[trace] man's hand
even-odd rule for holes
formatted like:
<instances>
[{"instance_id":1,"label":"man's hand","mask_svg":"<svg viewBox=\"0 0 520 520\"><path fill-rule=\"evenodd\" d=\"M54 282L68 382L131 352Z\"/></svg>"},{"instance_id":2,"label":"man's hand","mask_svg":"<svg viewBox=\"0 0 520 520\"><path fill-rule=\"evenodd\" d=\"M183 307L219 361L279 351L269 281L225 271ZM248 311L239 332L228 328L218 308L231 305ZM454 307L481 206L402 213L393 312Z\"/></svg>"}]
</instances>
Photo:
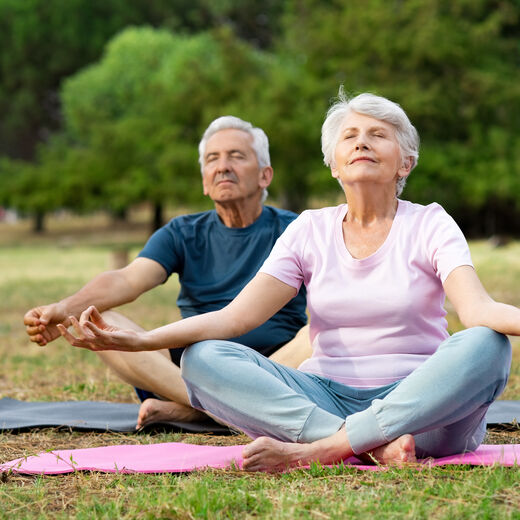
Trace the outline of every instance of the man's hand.
<instances>
[{"instance_id":1,"label":"man's hand","mask_svg":"<svg viewBox=\"0 0 520 520\"><path fill-rule=\"evenodd\" d=\"M133 330L125 330L109 325L105 322L96 308L91 306L81 314L79 322L74 316L70 316L70 321L74 329L75 335L71 334L64 325L60 324L57 326L62 336L73 346L83 348L94 351L115 350L124 351L138 351L145 350L142 339L145 333L141 333Z\"/></svg>"},{"instance_id":2,"label":"man's hand","mask_svg":"<svg viewBox=\"0 0 520 520\"><path fill-rule=\"evenodd\" d=\"M26 327L26 331L31 341L43 346L59 337L60 333L57 327L58 324L62 324L67 328L71 323L67 312L63 305L59 303L55 303L48 305L33 308L26 313L24 317L24 323Z\"/></svg>"}]
</instances>

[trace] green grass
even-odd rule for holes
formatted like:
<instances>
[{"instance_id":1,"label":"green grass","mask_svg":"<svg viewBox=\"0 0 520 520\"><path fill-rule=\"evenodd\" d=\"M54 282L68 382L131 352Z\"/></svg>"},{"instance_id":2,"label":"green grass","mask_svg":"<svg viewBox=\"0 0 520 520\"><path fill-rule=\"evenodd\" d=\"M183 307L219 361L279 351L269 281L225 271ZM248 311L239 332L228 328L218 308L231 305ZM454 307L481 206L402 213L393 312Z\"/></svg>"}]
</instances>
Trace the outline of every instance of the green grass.
<instances>
[{"instance_id":1,"label":"green grass","mask_svg":"<svg viewBox=\"0 0 520 520\"><path fill-rule=\"evenodd\" d=\"M315 465L309 469L274 475L248 474L234 470L209 470L177 475L125 475L82 473L48 477L8 475L0 482L0 519L46 518L143 518L215 519L226 518L320 519L337 518L520 518L520 482L518 468L442 467L421 470L392 468L381 472L363 472L347 467L324 468ZM90 220L88 230L76 223L68 230L55 225L46 237L34 237L26 230L0 229L0 395L27 400L103 399L115 401L136 402L133 392L113 376L92 353L70 347L60 339L43 349L29 343L23 330L22 315L32 306L53 301L73 291L98 272L109 267L113 242L129 245L132 257L138 250L136 244L145 240L146 228L112 230L104 223ZM247 442L246 436L227 437L175 434L138 434L80 433L49 429L18 434L0 434L0 462L52 449L77 448L130 443L186 442L198 444L239 444ZM484 241L471 243L473 257L485 286L496 299L520 305L520 242L496 249ZM178 287L175 279L122 309L124 313L148 329L179 317L174 304ZM515 338L513 373L503 398L520 399L520 342ZM520 443L520 430L490 432L487 443ZM461 326L451 312L448 321L453 332Z\"/></svg>"}]
</instances>

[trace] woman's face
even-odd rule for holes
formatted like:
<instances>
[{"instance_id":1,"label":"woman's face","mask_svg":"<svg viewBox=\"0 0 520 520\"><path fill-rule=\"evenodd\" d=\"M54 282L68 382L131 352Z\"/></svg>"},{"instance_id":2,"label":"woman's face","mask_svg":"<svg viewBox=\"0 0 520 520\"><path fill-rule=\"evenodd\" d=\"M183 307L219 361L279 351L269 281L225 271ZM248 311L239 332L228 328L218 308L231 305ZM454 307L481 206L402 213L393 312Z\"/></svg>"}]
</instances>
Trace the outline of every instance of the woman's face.
<instances>
[{"instance_id":1,"label":"woman's face","mask_svg":"<svg viewBox=\"0 0 520 520\"><path fill-rule=\"evenodd\" d=\"M334 154L334 165L331 169L333 176L339 179L344 186L360 183L371 183L375 186L394 186L399 176L407 176L411 168L403 163L394 126L386 122L364 115L352 111L344 119Z\"/></svg>"}]
</instances>

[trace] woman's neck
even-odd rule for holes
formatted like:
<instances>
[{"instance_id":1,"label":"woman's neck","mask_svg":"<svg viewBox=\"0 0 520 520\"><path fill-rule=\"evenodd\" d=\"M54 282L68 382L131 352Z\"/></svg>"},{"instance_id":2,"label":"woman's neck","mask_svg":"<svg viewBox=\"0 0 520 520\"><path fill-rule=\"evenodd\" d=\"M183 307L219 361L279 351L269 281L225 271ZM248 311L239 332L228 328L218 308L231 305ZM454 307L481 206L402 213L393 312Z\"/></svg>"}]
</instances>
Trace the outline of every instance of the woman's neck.
<instances>
[{"instance_id":1,"label":"woman's neck","mask_svg":"<svg viewBox=\"0 0 520 520\"><path fill-rule=\"evenodd\" d=\"M359 190L345 189L348 208L348 212L346 216L345 221L362 227L369 226L374 223L386 220L393 220L397 210L398 205L398 201L395 195L395 190L389 191L370 190L363 193Z\"/></svg>"}]
</instances>

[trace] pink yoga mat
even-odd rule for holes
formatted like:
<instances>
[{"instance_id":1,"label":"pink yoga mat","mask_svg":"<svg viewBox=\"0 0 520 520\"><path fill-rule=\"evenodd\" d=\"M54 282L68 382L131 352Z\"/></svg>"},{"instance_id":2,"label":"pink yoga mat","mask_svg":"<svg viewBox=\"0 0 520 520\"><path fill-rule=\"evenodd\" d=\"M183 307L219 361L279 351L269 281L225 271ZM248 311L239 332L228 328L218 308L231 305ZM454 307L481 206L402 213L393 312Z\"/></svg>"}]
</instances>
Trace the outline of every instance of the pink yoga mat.
<instances>
[{"instance_id":1,"label":"pink yoga mat","mask_svg":"<svg viewBox=\"0 0 520 520\"><path fill-rule=\"evenodd\" d=\"M0 465L0 471L11 471L23 474L59 474L82 470L118 473L145 473L186 472L202 468L228 468L234 465L240 468L242 460L241 454L244 446L203 446L180 443L162 443L147 445L124 445L72 450L58 450L15 460ZM520 465L520 444L513 445L483 445L474 452L435 459L427 459L421 462L426 466L432 466L452 464L485 465L500 465L507 466ZM346 463L363 470L382 470L382 466L365 465L352 456Z\"/></svg>"}]
</instances>

